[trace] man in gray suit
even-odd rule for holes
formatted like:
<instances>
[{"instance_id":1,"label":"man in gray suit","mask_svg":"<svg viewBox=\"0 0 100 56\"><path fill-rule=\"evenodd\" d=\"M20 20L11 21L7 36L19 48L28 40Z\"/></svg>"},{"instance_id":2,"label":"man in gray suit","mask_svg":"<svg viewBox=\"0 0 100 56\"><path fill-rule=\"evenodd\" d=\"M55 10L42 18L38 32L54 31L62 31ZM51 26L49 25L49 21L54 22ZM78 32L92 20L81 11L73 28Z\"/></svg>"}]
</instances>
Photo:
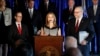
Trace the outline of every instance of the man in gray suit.
<instances>
[{"instance_id":1,"label":"man in gray suit","mask_svg":"<svg viewBox=\"0 0 100 56\"><path fill-rule=\"evenodd\" d=\"M7 40L8 29L12 22L12 14L11 9L6 7L6 1L4 0L0 0L0 56L7 56L8 50L8 43L7 45L8 41L7 42L8 38ZM2 38L2 36L3 36L3 37Z\"/></svg>"}]
</instances>

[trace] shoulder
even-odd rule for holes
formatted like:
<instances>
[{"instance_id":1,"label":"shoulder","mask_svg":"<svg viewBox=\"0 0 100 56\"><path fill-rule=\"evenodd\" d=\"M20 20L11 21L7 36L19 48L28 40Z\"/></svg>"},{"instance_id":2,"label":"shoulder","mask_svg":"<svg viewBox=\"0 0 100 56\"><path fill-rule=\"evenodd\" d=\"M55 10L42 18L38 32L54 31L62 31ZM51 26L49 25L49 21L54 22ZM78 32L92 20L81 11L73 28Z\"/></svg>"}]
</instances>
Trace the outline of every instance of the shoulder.
<instances>
[{"instance_id":1,"label":"shoulder","mask_svg":"<svg viewBox=\"0 0 100 56\"><path fill-rule=\"evenodd\" d=\"M69 8L65 8L64 10L63 8L63 12L65 12L69 11Z\"/></svg>"},{"instance_id":2,"label":"shoulder","mask_svg":"<svg viewBox=\"0 0 100 56\"><path fill-rule=\"evenodd\" d=\"M11 11L11 8L6 8L6 10Z\"/></svg>"},{"instance_id":3,"label":"shoulder","mask_svg":"<svg viewBox=\"0 0 100 56\"><path fill-rule=\"evenodd\" d=\"M93 6L91 6L87 8L89 10L93 8Z\"/></svg>"},{"instance_id":4,"label":"shoulder","mask_svg":"<svg viewBox=\"0 0 100 56\"><path fill-rule=\"evenodd\" d=\"M23 27L27 27L27 25L23 24L22 25Z\"/></svg>"},{"instance_id":5,"label":"shoulder","mask_svg":"<svg viewBox=\"0 0 100 56\"><path fill-rule=\"evenodd\" d=\"M11 13L12 10L10 8L6 8L4 12L5 13Z\"/></svg>"},{"instance_id":6,"label":"shoulder","mask_svg":"<svg viewBox=\"0 0 100 56\"><path fill-rule=\"evenodd\" d=\"M10 25L10 29L12 29L16 27L16 26L15 22L14 24Z\"/></svg>"},{"instance_id":7,"label":"shoulder","mask_svg":"<svg viewBox=\"0 0 100 56\"><path fill-rule=\"evenodd\" d=\"M91 19L84 17L83 16L82 20L87 21L91 21Z\"/></svg>"},{"instance_id":8,"label":"shoulder","mask_svg":"<svg viewBox=\"0 0 100 56\"><path fill-rule=\"evenodd\" d=\"M71 18L71 20L70 18L68 22L74 22L75 20L75 18Z\"/></svg>"},{"instance_id":9,"label":"shoulder","mask_svg":"<svg viewBox=\"0 0 100 56\"><path fill-rule=\"evenodd\" d=\"M83 18L82 20L83 22L88 24L92 23L92 20L88 18Z\"/></svg>"},{"instance_id":10,"label":"shoulder","mask_svg":"<svg viewBox=\"0 0 100 56\"><path fill-rule=\"evenodd\" d=\"M100 5L98 5L98 9L100 9Z\"/></svg>"}]
</instances>

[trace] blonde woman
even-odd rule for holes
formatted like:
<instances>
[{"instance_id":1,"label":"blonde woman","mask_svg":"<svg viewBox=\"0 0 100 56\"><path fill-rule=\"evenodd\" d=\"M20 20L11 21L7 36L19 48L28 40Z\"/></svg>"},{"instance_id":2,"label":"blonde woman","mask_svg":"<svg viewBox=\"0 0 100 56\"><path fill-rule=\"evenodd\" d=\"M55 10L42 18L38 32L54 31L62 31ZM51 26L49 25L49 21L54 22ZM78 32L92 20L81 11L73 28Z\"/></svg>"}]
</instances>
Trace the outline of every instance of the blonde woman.
<instances>
[{"instance_id":1,"label":"blonde woman","mask_svg":"<svg viewBox=\"0 0 100 56\"><path fill-rule=\"evenodd\" d=\"M56 17L54 13L53 12L49 12L46 17L46 22L45 26L42 27L40 31L41 32L40 35L43 36L61 36L61 29L57 26L56 21Z\"/></svg>"}]
</instances>

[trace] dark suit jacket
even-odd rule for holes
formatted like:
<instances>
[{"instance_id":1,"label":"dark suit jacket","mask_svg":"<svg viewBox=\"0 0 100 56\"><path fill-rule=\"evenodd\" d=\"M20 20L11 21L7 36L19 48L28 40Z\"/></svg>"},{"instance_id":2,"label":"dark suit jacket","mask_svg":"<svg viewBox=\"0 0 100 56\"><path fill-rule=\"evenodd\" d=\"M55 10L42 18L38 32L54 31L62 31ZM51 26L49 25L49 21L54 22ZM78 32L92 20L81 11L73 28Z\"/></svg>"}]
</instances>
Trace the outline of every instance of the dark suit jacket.
<instances>
[{"instance_id":1,"label":"dark suit jacket","mask_svg":"<svg viewBox=\"0 0 100 56\"><path fill-rule=\"evenodd\" d=\"M64 23L67 23L69 19L72 19L68 17L74 17L74 13L75 5L73 9L70 13L69 8L69 7L63 10L62 15L62 19Z\"/></svg>"},{"instance_id":2,"label":"dark suit jacket","mask_svg":"<svg viewBox=\"0 0 100 56\"><path fill-rule=\"evenodd\" d=\"M9 33L8 38L9 36L10 44L15 45L15 42L20 39L23 40L23 43L27 42L29 37L28 30L26 25L22 24L22 32L21 36L18 32L18 30L16 24L14 24L10 26Z\"/></svg>"},{"instance_id":3,"label":"dark suit jacket","mask_svg":"<svg viewBox=\"0 0 100 56\"><path fill-rule=\"evenodd\" d=\"M44 24L45 24L46 13L47 14L49 12L54 12L57 17L56 13L57 15L57 10L55 9L57 9L55 4L49 1L48 7L48 11L46 8L46 6L44 2L41 2L39 6L39 11L41 12Z\"/></svg>"},{"instance_id":4,"label":"dark suit jacket","mask_svg":"<svg viewBox=\"0 0 100 56\"><path fill-rule=\"evenodd\" d=\"M95 23L100 23L100 6L98 4L96 15L94 17L94 13L93 6L89 7L87 10L89 19L93 19L92 20L97 22Z\"/></svg>"},{"instance_id":5,"label":"dark suit jacket","mask_svg":"<svg viewBox=\"0 0 100 56\"><path fill-rule=\"evenodd\" d=\"M63 10L62 15L62 20L65 24L65 33L67 37L67 27L68 21L72 18L74 18L74 12L75 6L74 6L72 11L69 11L69 7Z\"/></svg>"},{"instance_id":6,"label":"dark suit jacket","mask_svg":"<svg viewBox=\"0 0 100 56\"><path fill-rule=\"evenodd\" d=\"M86 18L82 18L82 19L79 26L78 32L75 32L75 18L74 18L70 20L69 19L68 26L68 36L74 36L77 40L78 42L79 40L79 31L86 31L90 34L89 35L85 40L89 42L88 43L90 42L94 35L94 28L92 23L91 20L90 20ZM79 45L79 42L78 43Z\"/></svg>"},{"instance_id":7,"label":"dark suit jacket","mask_svg":"<svg viewBox=\"0 0 100 56\"><path fill-rule=\"evenodd\" d=\"M41 27L42 25L42 19L41 15L38 11L34 9L33 11L33 15L31 19L28 9L26 9L23 13L23 18L22 22L25 23L28 27L30 35L33 36L34 34L34 28L32 27L37 27L38 31Z\"/></svg>"}]
</instances>

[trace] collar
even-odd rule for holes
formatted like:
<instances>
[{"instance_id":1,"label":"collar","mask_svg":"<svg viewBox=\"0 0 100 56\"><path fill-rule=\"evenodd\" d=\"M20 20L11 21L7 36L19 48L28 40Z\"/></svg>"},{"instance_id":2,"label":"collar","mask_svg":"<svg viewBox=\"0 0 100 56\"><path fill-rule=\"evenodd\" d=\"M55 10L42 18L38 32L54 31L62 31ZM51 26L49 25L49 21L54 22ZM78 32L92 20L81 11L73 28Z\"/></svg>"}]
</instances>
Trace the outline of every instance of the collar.
<instances>
[{"instance_id":1,"label":"collar","mask_svg":"<svg viewBox=\"0 0 100 56\"><path fill-rule=\"evenodd\" d=\"M83 17L83 15L78 19L76 19L75 26L78 20L79 21L79 25Z\"/></svg>"},{"instance_id":2,"label":"collar","mask_svg":"<svg viewBox=\"0 0 100 56\"><path fill-rule=\"evenodd\" d=\"M28 8L29 12L31 10L32 11L35 9L33 8Z\"/></svg>"},{"instance_id":3,"label":"collar","mask_svg":"<svg viewBox=\"0 0 100 56\"><path fill-rule=\"evenodd\" d=\"M17 28L19 23L21 27L21 22L15 22L15 23L17 26Z\"/></svg>"}]
</instances>

